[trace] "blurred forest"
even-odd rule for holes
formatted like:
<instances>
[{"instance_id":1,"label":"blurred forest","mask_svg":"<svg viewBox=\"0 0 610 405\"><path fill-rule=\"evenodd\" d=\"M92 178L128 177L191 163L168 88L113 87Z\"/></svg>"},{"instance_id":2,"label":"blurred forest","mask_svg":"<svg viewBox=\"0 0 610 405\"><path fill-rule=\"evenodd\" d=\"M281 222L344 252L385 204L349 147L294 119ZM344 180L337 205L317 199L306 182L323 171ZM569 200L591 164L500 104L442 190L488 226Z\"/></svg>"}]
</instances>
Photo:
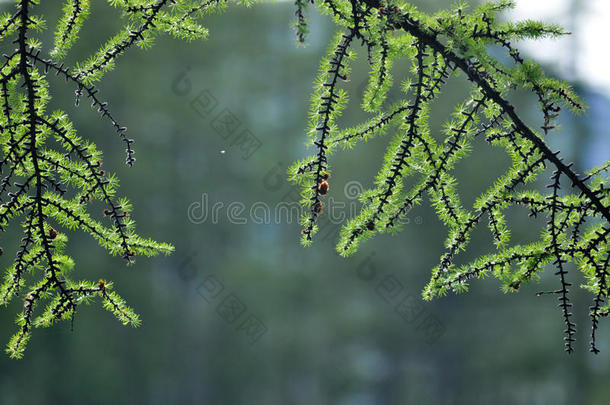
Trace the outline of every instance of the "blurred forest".
<instances>
[{"instance_id":1,"label":"blurred forest","mask_svg":"<svg viewBox=\"0 0 610 405\"><path fill-rule=\"evenodd\" d=\"M207 18L210 40L189 43L162 37L150 51L130 50L99 86L112 111L135 141L137 163L130 169L124 163L123 146L107 123L86 105L73 107L74 89L58 79L52 80L54 108L66 109L81 136L92 139L105 154L104 167L121 178L120 193L133 201L139 234L175 244L176 250L170 257L142 259L128 269L120 258L109 257L89 236L71 231L68 249L82 278L114 280L116 289L144 319L140 329L125 328L97 304L79 309L71 332L69 321L34 332L24 359L16 362L0 355L0 405L55 404L314 404L318 405L419 404L604 405L610 397L610 329L607 321L601 324L598 356L588 353L589 322L586 309L591 296L578 288L579 276L571 272L578 333L575 354L563 353L563 322L553 296L536 297L535 292L556 288L553 276L505 296L494 279L472 281L470 294L423 302L420 293L441 253L446 231L426 204L413 210L401 233L367 242L356 256L343 260L334 252L339 224L326 224L311 248L300 247L298 220L294 214L279 221L258 221L247 214L251 208L297 202L298 195L285 178L289 163L306 155L304 145L309 96L319 62L336 27L312 9L307 47L297 47L292 26L294 9L291 3L265 3L248 9L234 6L222 15ZM564 115L561 129L552 135L552 144L584 170L607 159L610 148L607 120L610 104L608 97L574 83L591 108L583 117ZM344 185L369 187L381 162L387 137L335 158L331 197L355 207ZM468 205L507 167L508 157L481 142L472 157L460 163L458 176L464 201ZM84 59L119 27L116 11L103 2L92 2L92 14L68 62ZM365 120L358 103L368 70L366 63L356 63L349 86L353 94L343 122L349 125ZM453 79L432 114L436 133L455 104L465 96L466 83ZM514 240L527 240L539 234L545 218L528 219L525 211L516 212L512 219ZM57 2L45 2L34 11L46 16L50 29L41 35L48 51L60 9ZM0 312L0 343L5 344L14 332L13 318L20 304L18 300ZM2 269L8 267L20 236L17 226L3 235ZM483 228L471 245L467 261L488 251L489 232ZM526 97L515 100L521 112L536 112L535 100ZM450 5L450 1L415 1L429 11ZM233 125L229 131L219 129L219 120L229 116ZM231 203L247 210L231 221ZM245 130L258 147L239 141ZM223 203L217 219L212 218L211 207ZM400 80L407 66L396 66L396 81ZM206 198L210 214L206 219L201 212Z\"/></svg>"}]
</instances>

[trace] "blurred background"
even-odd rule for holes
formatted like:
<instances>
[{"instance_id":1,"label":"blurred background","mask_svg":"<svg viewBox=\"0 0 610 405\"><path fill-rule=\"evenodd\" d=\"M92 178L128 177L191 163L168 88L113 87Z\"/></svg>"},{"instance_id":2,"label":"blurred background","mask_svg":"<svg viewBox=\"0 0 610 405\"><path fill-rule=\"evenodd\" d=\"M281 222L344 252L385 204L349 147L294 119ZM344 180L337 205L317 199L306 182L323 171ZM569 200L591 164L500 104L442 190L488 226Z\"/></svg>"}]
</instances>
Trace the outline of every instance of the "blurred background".
<instances>
[{"instance_id":1,"label":"blurred background","mask_svg":"<svg viewBox=\"0 0 610 405\"><path fill-rule=\"evenodd\" d=\"M98 304L79 309L71 332L69 322L34 332L23 360L15 361L0 354L0 404L309 404L358 405L381 404L571 404L604 405L610 397L610 324L602 322L599 337L600 355L588 353L590 295L578 290L579 275L571 272L572 294L579 335L574 355L563 353L563 322L553 296L535 297L537 291L557 288L550 270L539 284L522 287L518 294L503 295L495 279L472 281L470 294L423 302L420 294L440 256L446 232L428 205L413 209L401 234L383 235L364 244L357 255L343 260L334 250L340 225L326 222L312 248L300 247L298 218L276 208L296 202L297 192L285 179L288 164L307 155L304 132L312 83L335 26L311 8L307 47L296 47L292 3L264 3L249 9L234 7L203 22L210 30L210 40L189 43L161 36L151 51L130 50L99 87L114 114L136 140L136 167L126 168L122 144L109 125L85 104L73 108L73 88L53 79L53 107L67 111L81 135L93 140L105 154L104 167L121 178L121 194L132 200L139 234L175 244L174 255L140 260L128 269L121 259L109 257L91 238L81 232L70 232L69 251L77 263L76 274L84 279L108 278L144 320L140 329L125 328ZM563 23L574 35L555 41L558 45L523 43L528 55L538 57L551 74L570 80L590 108L581 118L565 114L549 141L582 171L609 158L610 89L599 43L591 54L592 28L602 2L573 0L533 9L520 0L511 18L530 17ZM352 191L372 184L388 141L387 136L334 156L331 196L349 210L357 207ZM469 204L508 166L507 156L479 142L476 153L459 164L457 174L464 203ZM102 2L92 2L92 14L68 62L82 60L119 28L116 11ZM362 49L348 88L353 94L342 124L347 125L365 120L358 106L368 69ZM433 109L433 132L467 93L466 83L453 79ZM515 242L538 237L545 219L529 220L524 210L511 217ZM15 331L14 318L22 303L18 300L0 311L0 342L4 345ZM48 51L60 6L54 2L45 2L35 11L46 16L50 29L41 35ZM490 251L488 231L482 226L462 260L467 261ZM3 236L2 268L8 267L20 236L18 226ZM514 96L520 112L535 125L537 105L530 96ZM454 2L425 0L416 2L423 10L434 11ZM395 80L403 79L406 65L398 65Z\"/></svg>"}]
</instances>

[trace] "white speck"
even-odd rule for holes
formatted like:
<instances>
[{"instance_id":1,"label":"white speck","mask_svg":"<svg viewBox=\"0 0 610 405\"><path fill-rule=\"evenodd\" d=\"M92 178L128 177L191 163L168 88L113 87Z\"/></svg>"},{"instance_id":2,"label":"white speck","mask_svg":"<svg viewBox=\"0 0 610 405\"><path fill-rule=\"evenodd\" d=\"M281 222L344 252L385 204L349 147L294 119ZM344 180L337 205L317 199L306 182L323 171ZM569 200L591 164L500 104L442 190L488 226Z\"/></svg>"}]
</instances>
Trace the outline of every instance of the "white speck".
<instances>
[{"instance_id":1,"label":"white speck","mask_svg":"<svg viewBox=\"0 0 610 405\"><path fill-rule=\"evenodd\" d=\"M227 152L225 150L221 150L220 153L220 154L224 154Z\"/></svg>"}]
</instances>

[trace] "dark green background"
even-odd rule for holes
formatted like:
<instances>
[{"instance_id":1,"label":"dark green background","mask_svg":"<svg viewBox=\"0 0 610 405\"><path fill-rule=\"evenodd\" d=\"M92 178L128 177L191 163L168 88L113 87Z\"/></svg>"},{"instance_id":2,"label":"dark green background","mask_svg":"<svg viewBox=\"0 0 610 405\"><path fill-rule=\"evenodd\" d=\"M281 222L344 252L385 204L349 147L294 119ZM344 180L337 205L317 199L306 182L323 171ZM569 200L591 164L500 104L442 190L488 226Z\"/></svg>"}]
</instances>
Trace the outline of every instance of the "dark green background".
<instances>
[{"instance_id":1,"label":"dark green background","mask_svg":"<svg viewBox=\"0 0 610 405\"><path fill-rule=\"evenodd\" d=\"M136 166L127 169L121 141L84 101L80 108L73 108L73 88L53 79L54 107L67 111L81 135L93 140L105 153L104 167L121 178L121 193L134 202L139 234L175 244L176 252L170 257L140 259L129 269L119 258L111 258L84 233L71 232L69 250L77 262L75 277L89 279L109 278L144 320L140 329L125 328L98 305L80 308L71 333L69 323L34 332L23 361L0 356L0 404L356 404L584 404L606 405L610 396L610 332L607 322L601 325L598 357L588 353L588 294L573 288L574 311L579 324L575 354L563 353L563 322L553 296L536 297L534 292L557 287L550 270L539 285L526 286L517 294L503 295L494 279L472 282L470 294L423 302L419 295L440 255L446 233L428 205L413 210L403 231L395 236L384 235L364 244L357 255L343 260L334 251L336 235L323 236L310 248L300 247L298 222L231 224L223 208L220 221L193 224L187 216L188 207L206 195L210 204L240 202L249 208L258 201L272 206L296 197L284 174L289 163L308 154L304 144L309 95L319 62L335 29L329 19L313 13L307 47L298 49L294 41L292 4L260 4L250 9L232 7L226 14L207 18L210 40L187 43L161 36L152 51L131 50L99 86L113 113L136 140ZM562 130L553 135L552 143L583 169L608 157L607 99L581 86L577 89L592 106L584 118L564 117ZM342 187L351 180L370 187L389 138L385 137L334 157L331 196L346 201ZM507 156L479 142L473 156L459 164L457 174L464 202L471 203L508 164ZM403 294L444 327L445 333L432 343L418 321L406 322L378 292L379 283L391 276L405 285ZM94 1L92 15L70 61L79 60L99 47L119 26L116 10ZM214 131L211 121L226 108L263 143L249 159L243 159L240 149ZM465 83L452 81L431 116L436 133L453 105L466 95ZM545 220L529 221L523 210L511 215L516 241L536 239ZM231 324L216 311L221 300L232 294L247 307L244 316ZM13 320L22 302L16 300L0 312L0 342L6 342L16 329ZM264 323L267 332L253 345L239 326L248 313ZM189 103L205 90L219 102L211 115L201 118ZM489 234L482 226L463 261L490 251ZM214 276L225 285L219 297L207 301L197 292L202 282ZM13 227L3 238L2 267L8 267L20 236ZM348 87L358 93L368 68L360 58ZM529 97L517 98L520 112L533 122L536 106ZM351 124L365 119L353 98L342 124ZM54 27L59 11L55 2L47 2L38 9ZM426 10L448 6L448 1L426 2ZM191 86L187 94L177 94L174 84L184 91L184 72ZM580 277L572 272L571 279L576 287ZM398 65L397 80L406 68Z\"/></svg>"}]
</instances>

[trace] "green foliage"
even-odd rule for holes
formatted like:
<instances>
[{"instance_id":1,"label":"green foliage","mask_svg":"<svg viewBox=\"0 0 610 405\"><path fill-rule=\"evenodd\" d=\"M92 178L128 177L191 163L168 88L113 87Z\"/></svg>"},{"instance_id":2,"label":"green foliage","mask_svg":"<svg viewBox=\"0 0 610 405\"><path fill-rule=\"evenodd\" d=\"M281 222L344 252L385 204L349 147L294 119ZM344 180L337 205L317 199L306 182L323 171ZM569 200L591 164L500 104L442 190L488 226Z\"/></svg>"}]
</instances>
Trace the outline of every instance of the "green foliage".
<instances>
[{"instance_id":1,"label":"green foliage","mask_svg":"<svg viewBox=\"0 0 610 405\"><path fill-rule=\"evenodd\" d=\"M84 231L93 237L99 245L113 255L121 256L130 264L137 255L150 256L173 251L172 246L140 237L136 234L134 221L130 219L131 206L126 199L118 197L118 179L102 169L102 155L93 143L80 137L65 112L47 112L50 95L47 74L59 75L76 88L76 105L84 95L105 121L109 122L125 144L128 166L135 163L133 140L126 137L126 128L120 125L111 114L106 102L101 101L94 83L99 82L105 73L113 69L120 55L132 47L149 48L157 34L167 33L177 38L192 40L207 37L207 30L195 20L226 7L226 1L160 0L109 0L110 5L119 9L125 22L121 30L107 41L90 57L71 68L60 62L78 39L78 34L89 15L89 0L68 0L64 2L63 14L55 30L54 46L48 58L43 56L42 43L31 35L46 28L45 19L31 14L38 2L33 0L18 0L14 13L6 13L0 17L0 38L5 44L14 43L17 48L6 56L1 68L0 91L2 114L0 118L0 133L3 157L0 163L2 178L0 185L0 226L3 230L13 222L21 219L23 236L13 264L7 269L0 287L0 304L7 305L13 297L23 293L23 308L16 321L19 328L8 344L7 353L14 358L22 357L33 328L50 326L60 320L72 319L78 306L95 298L101 299L104 308L112 313L124 324L139 325L140 319L114 290L111 282L73 281L79 276L70 276L76 264L63 252L68 239L61 229ZM95 207L101 203L103 207L103 217ZM45 307L39 315L35 309L45 303Z\"/></svg>"},{"instance_id":2,"label":"green foliage","mask_svg":"<svg viewBox=\"0 0 610 405\"><path fill-rule=\"evenodd\" d=\"M408 3L395 0L296 0L296 38L303 43L308 30L304 12L310 2L332 17L340 29L322 62L312 98L309 138L317 153L296 163L290 170L291 179L303 187L302 203L309 213L303 220L303 244L310 244L317 231L330 176L329 157L339 149L347 149L371 138L394 132L373 188L362 193L363 211L344 226L337 249L344 256L354 253L362 242L378 233L398 230L401 220L427 196L448 231L446 249L424 292L425 299L467 290L467 280L492 274L501 280L504 291L517 291L521 285L539 277L546 264L553 264L561 286L556 290L566 327L566 350L571 352L575 329L570 308L567 262L573 262L585 276L584 288L593 293L591 350L596 352L595 335L600 317L608 315L608 246L609 222L608 164L581 177L546 145L544 138L553 127L562 104L577 113L585 107L566 84L546 76L539 66L523 59L511 41L564 35L562 28L537 22L501 23L497 13L514 6L511 0L485 4L469 13L462 3L431 16L420 12ZM120 56L134 46L147 50L160 33L187 40L207 38L208 32L196 20L227 7L227 0L109 0L109 4L121 11L124 26L88 58L68 68L62 61L69 53L89 15L89 0L65 0L50 56L43 56L43 44L32 35L47 28L44 18L31 14L37 0L16 0L16 11L0 16L0 40L17 45L0 67L0 132L3 157L0 163L0 226L3 230L19 219L24 232L19 249L0 286L0 303L6 306L13 297L24 292L23 310L17 317L18 330L8 344L7 352L14 358L22 357L33 328L73 318L78 305L97 299L124 324L139 325L139 318L107 281L75 281L70 276L76 263L64 253L67 237L60 229L85 231L112 255L120 255L130 264L136 256L172 252L172 246L137 236L129 202L117 196L118 179L102 170L102 156L93 143L80 137L63 111L47 112L50 96L47 75L55 73L76 89L76 105L85 96L125 143L127 165L135 163L133 142L102 100L95 86L115 66ZM452 171L458 162L472 153L472 140L483 136L490 145L504 148L512 159L512 167L468 209L462 205ZM361 108L373 116L358 126L342 129L337 124L349 96L340 83L349 80L349 64L356 58L353 48L357 42L365 46L371 71ZM472 83L472 90L445 124L440 143L429 128L429 111L445 82L460 72ZM538 241L527 245L510 246L510 229L505 217L506 209L514 204L526 207L532 215L545 214L549 220ZM466 248L472 232L485 216L495 242L496 253L462 266L454 264L455 257ZM537 132L524 123L506 97L515 89L527 89L538 98L544 123ZM393 85L392 66L403 59L411 62L411 75L401 83L403 99L388 106L385 99ZM554 169L547 194L522 189L547 168ZM508 63L491 55L490 47L505 49ZM91 212L95 204L104 205L103 218Z\"/></svg>"},{"instance_id":3,"label":"green foliage","mask_svg":"<svg viewBox=\"0 0 610 405\"><path fill-rule=\"evenodd\" d=\"M581 177L555 152L551 151L544 139L553 128L562 105L577 113L585 106L566 84L546 76L538 64L524 60L512 42L527 38L555 37L566 33L559 27L532 21L502 23L497 13L515 6L511 0L486 3L468 13L464 3L431 15L420 12L408 3L396 0L325 0L316 2L323 13L331 15L340 30L321 66L313 95L308 138L317 153L294 164L289 171L290 179L302 187L302 204L308 214L302 218L302 242L309 246L318 229L316 222L323 211L323 201L330 170L328 160L335 152L390 132L393 136L373 187L361 193L362 211L343 227L337 249L342 256L353 254L362 242L379 233L396 231L407 214L427 196L440 219L448 229L445 251L422 295L427 299L467 290L469 279L493 275L501 281L504 291L516 291L522 285L538 278L548 264L555 267L559 288L548 293L557 295L566 326L565 349L572 352L575 330L569 297L568 262L574 263L587 280L582 287L594 294L589 316L592 322L591 351L598 352L595 341L599 318L608 314L609 271L610 193L604 184L608 182L608 164ZM458 162L473 153L472 140L483 137L493 147L505 148L513 164L469 209L462 204L453 170ZM371 69L368 86L362 99L362 109L373 116L362 124L344 129L336 125L349 95L339 84L349 79L348 62L354 55L354 42L365 44ZM458 74L464 75L472 84L472 89L445 124L441 141L429 131L429 109L447 81ZM531 215L545 215L548 221L538 240L532 244L511 246L511 233L505 215L508 208L516 205L525 207ZM485 217L495 243L495 253L460 267L454 263L456 256L467 248L472 232ZM526 89L538 98L543 124L538 131L523 122L508 98L515 89ZM392 85L391 67L398 60L411 61L411 74L402 85L403 99L389 106L384 101ZM524 190L546 169L553 170L547 194ZM491 48L505 50L501 59L492 55Z\"/></svg>"}]
</instances>

